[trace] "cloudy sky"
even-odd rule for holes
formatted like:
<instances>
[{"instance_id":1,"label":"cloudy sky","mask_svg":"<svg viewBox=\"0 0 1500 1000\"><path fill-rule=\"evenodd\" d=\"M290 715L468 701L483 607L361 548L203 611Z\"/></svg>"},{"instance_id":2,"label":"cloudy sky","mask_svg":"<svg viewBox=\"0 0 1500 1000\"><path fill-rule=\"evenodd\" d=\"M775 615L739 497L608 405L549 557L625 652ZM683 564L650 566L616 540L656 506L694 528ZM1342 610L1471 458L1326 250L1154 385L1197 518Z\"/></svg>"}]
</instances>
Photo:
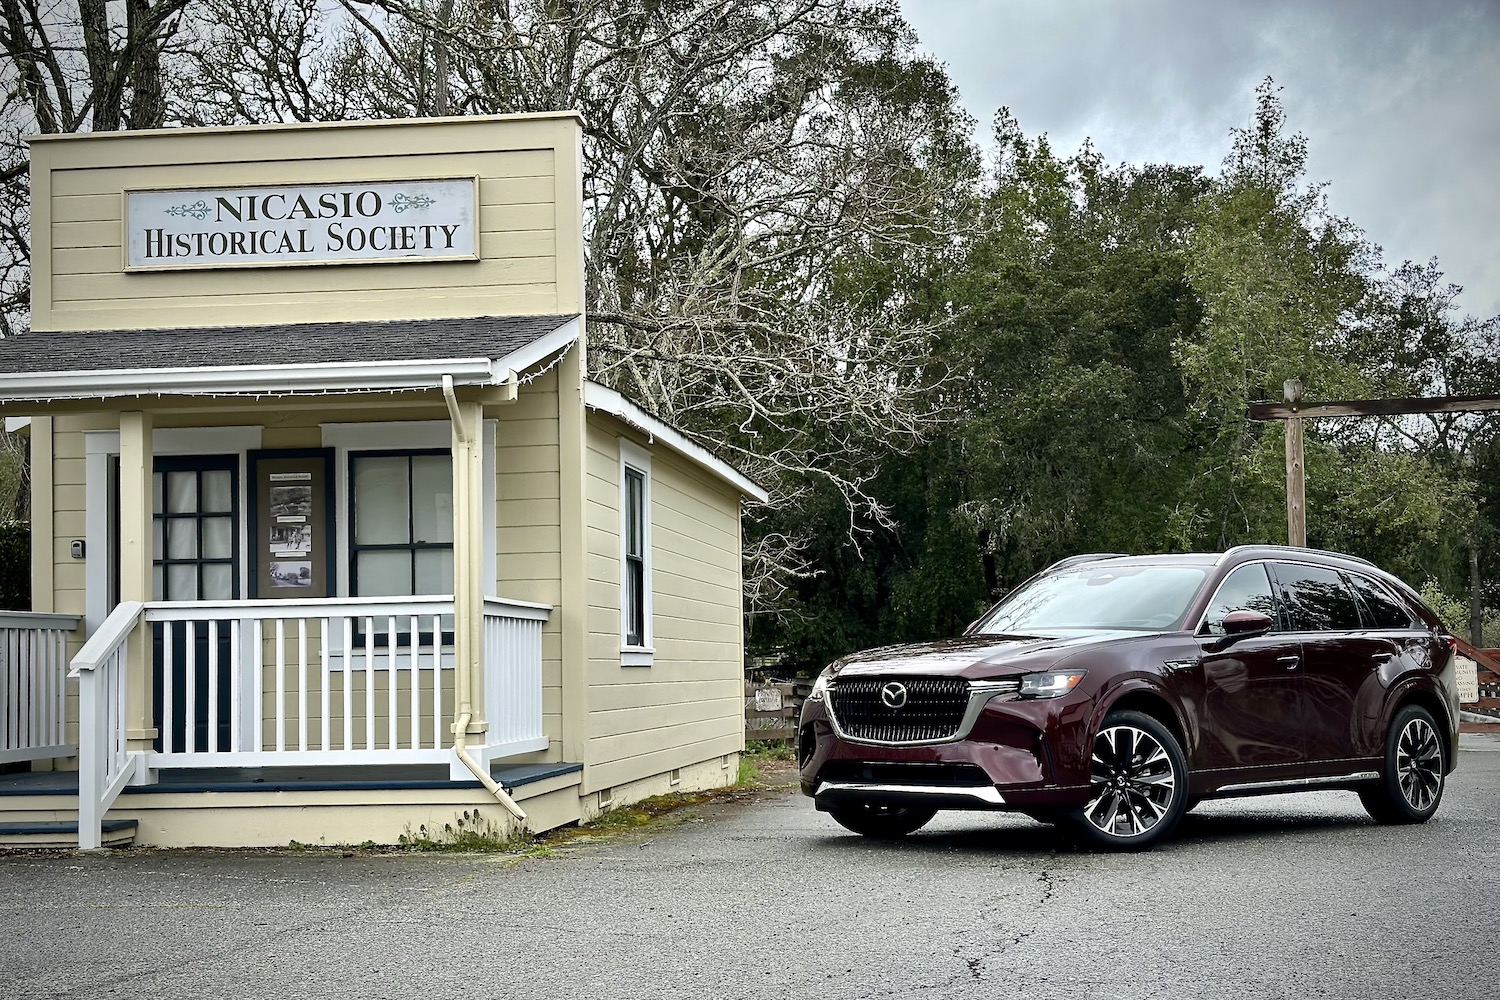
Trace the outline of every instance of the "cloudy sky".
<instances>
[{"instance_id":1,"label":"cloudy sky","mask_svg":"<svg viewBox=\"0 0 1500 1000\"><path fill-rule=\"evenodd\" d=\"M1465 286L1462 309L1486 317L1500 313L1500 0L902 0L903 12L920 37L921 48L945 63L984 141L995 109L1008 105L1027 134L1048 133L1057 152L1069 153L1090 136L1107 161L1194 163L1218 167L1228 149L1230 128L1249 124L1257 83L1269 74L1281 87L1290 126L1310 140L1309 177L1329 181L1333 209L1363 227L1391 264L1436 256L1451 281Z\"/></svg>"}]
</instances>

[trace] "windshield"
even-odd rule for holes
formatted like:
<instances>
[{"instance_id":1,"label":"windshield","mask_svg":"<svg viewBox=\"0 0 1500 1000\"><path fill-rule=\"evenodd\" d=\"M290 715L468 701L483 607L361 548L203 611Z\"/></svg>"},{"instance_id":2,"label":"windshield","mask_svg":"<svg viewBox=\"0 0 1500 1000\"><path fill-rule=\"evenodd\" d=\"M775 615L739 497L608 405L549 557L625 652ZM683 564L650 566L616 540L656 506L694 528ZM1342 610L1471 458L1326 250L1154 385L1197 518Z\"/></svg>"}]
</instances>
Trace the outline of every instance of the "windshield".
<instances>
[{"instance_id":1,"label":"windshield","mask_svg":"<svg viewBox=\"0 0 1500 1000\"><path fill-rule=\"evenodd\" d=\"M1095 565L1060 571L1038 579L1009 596L978 625L975 632L994 634L1025 633L1063 628L1101 628L1147 630L1166 628L1180 620L1206 577L1206 569L1180 566Z\"/></svg>"}]
</instances>

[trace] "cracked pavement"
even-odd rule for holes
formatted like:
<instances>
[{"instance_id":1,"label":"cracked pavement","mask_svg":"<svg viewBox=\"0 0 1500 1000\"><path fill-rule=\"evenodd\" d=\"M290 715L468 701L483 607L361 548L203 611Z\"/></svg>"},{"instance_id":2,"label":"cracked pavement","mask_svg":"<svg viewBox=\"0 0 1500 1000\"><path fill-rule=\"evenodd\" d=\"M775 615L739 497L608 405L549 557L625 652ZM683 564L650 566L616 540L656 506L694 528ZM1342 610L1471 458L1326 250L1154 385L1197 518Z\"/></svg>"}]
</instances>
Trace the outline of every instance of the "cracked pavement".
<instances>
[{"instance_id":1,"label":"cracked pavement","mask_svg":"<svg viewBox=\"0 0 1500 1000\"><path fill-rule=\"evenodd\" d=\"M1171 842L1145 855L1083 853L1027 818L950 812L902 844L882 844L848 834L791 791L692 808L668 824L563 847L552 857L133 851L0 856L0 985L8 998L177 996L322 998L487 997L549 998L930 997L1228 998L1293 997L1492 998L1500 975L1500 752L1471 740L1435 820L1416 828L1379 827L1368 821L1353 794L1333 792L1202 804Z\"/></svg>"}]
</instances>

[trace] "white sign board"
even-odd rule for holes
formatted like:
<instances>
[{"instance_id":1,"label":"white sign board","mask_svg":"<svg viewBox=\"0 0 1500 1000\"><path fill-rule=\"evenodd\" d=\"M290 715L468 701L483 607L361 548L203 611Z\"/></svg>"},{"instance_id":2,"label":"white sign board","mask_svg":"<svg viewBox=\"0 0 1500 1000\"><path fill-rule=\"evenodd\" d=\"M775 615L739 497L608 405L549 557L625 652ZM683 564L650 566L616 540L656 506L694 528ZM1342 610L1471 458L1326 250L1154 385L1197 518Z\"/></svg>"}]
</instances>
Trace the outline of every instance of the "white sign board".
<instances>
[{"instance_id":1,"label":"white sign board","mask_svg":"<svg viewBox=\"0 0 1500 1000\"><path fill-rule=\"evenodd\" d=\"M1455 655L1456 671L1456 684L1458 699L1461 704L1477 703L1479 699L1477 664L1473 659L1462 655Z\"/></svg>"},{"instance_id":2,"label":"white sign board","mask_svg":"<svg viewBox=\"0 0 1500 1000\"><path fill-rule=\"evenodd\" d=\"M136 191L126 192L127 270L283 266L301 264L378 263L478 259L476 180L472 178L285 186Z\"/></svg>"},{"instance_id":3,"label":"white sign board","mask_svg":"<svg viewBox=\"0 0 1500 1000\"><path fill-rule=\"evenodd\" d=\"M777 688L760 688L755 691L755 710L761 712L778 711L782 710L784 703L782 692Z\"/></svg>"}]
</instances>

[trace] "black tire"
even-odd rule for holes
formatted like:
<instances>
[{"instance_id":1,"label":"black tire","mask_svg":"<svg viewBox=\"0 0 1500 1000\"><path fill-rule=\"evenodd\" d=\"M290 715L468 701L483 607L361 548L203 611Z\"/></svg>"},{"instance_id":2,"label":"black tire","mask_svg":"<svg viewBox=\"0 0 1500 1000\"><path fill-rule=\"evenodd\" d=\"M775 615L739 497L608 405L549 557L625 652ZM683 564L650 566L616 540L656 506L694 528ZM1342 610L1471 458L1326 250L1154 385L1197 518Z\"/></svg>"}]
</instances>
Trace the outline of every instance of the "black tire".
<instances>
[{"instance_id":1,"label":"black tire","mask_svg":"<svg viewBox=\"0 0 1500 1000\"><path fill-rule=\"evenodd\" d=\"M1417 705L1406 705L1397 712L1387 733L1384 764L1379 781L1361 788L1359 794L1363 805L1371 817L1381 824L1414 824L1424 822L1436 812L1445 786L1446 762L1443 743L1437 723L1427 710Z\"/></svg>"},{"instance_id":2,"label":"black tire","mask_svg":"<svg viewBox=\"0 0 1500 1000\"><path fill-rule=\"evenodd\" d=\"M902 838L921 828L935 816L937 809L867 803L830 809L829 814L836 822L853 832L875 839L893 840Z\"/></svg>"},{"instance_id":3,"label":"black tire","mask_svg":"<svg viewBox=\"0 0 1500 1000\"><path fill-rule=\"evenodd\" d=\"M1185 756L1170 730L1152 717L1136 711L1117 711L1108 713L1094 739L1091 769L1091 801L1071 814L1072 825L1084 843L1107 850L1136 851L1150 848L1172 833L1184 813L1188 799L1188 768Z\"/></svg>"}]
</instances>

